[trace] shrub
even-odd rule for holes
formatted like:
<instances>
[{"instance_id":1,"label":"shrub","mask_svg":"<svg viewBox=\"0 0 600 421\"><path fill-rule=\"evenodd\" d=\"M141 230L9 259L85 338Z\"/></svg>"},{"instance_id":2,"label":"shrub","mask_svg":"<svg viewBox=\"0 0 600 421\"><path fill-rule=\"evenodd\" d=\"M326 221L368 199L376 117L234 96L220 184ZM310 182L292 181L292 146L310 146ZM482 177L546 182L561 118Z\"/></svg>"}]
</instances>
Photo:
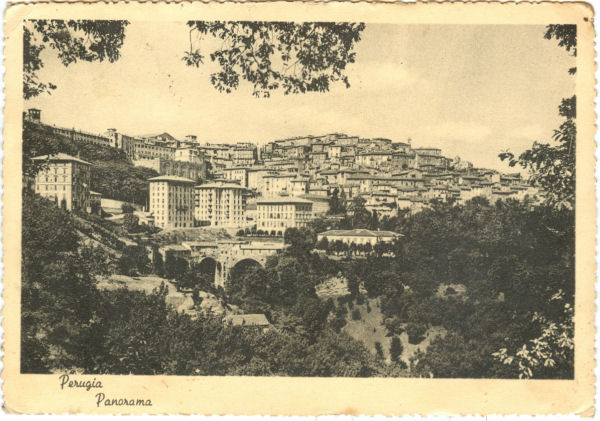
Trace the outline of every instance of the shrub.
<instances>
[{"instance_id":1,"label":"shrub","mask_svg":"<svg viewBox=\"0 0 600 421\"><path fill-rule=\"evenodd\" d=\"M383 349L381 343L376 341L374 345L375 345L376 354L377 358L382 359L384 358Z\"/></svg>"},{"instance_id":2,"label":"shrub","mask_svg":"<svg viewBox=\"0 0 600 421\"><path fill-rule=\"evenodd\" d=\"M352 319L355 320L361 320L361 314L359 309L357 308L355 308L352 312Z\"/></svg>"},{"instance_id":3,"label":"shrub","mask_svg":"<svg viewBox=\"0 0 600 421\"><path fill-rule=\"evenodd\" d=\"M424 325L415 323L408 323L406 327L406 331L408 335L409 343L414 344L418 344L423 341L425 333L427 329Z\"/></svg>"},{"instance_id":4,"label":"shrub","mask_svg":"<svg viewBox=\"0 0 600 421\"><path fill-rule=\"evenodd\" d=\"M392 339L390 346L390 357L392 361L396 361L396 362L400 360L400 357L403 351L403 347L401 342L398 336L394 336Z\"/></svg>"}]
</instances>

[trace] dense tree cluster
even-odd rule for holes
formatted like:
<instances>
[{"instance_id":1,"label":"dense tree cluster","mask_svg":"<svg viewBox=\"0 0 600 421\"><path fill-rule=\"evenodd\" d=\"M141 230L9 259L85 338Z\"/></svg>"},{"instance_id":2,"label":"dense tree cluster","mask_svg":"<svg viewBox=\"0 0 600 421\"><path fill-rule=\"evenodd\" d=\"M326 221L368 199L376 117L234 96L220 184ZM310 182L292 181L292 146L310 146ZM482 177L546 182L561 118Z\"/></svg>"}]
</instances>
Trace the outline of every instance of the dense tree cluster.
<instances>
[{"instance_id":1,"label":"dense tree cluster","mask_svg":"<svg viewBox=\"0 0 600 421\"><path fill-rule=\"evenodd\" d=\"M81 244L73 223L73 216L42 197L25 192L23 199L22 326L22 371L28 373L45 373L64 370L74 370L87 373L135 374L228 375L351 376L371 376L384 374L384 367L358 342L327 325L330 304L322 302L314 296L314 279L303 286L301 266L296 257L286 256L271 261L267 268L279 277L272 289L275 299L269 305L277 311L275 327L268 330L228 326L220 317L204 316L194 319L177 312L165 302L166 286L151 294L123 289L109 291L97 289L95 275L102 274L103 262ZM125 248L117 264L121 271L139 274L150 270L146 248L139 246ZM189 269L179 261L167 258L163 270L176 277L185 276ZM258 300L267 297L252 289ZM258 310L264 310L262 302L258 301ZM289 311L279 312L284 305Z\"/></svg>"}]
</instances>

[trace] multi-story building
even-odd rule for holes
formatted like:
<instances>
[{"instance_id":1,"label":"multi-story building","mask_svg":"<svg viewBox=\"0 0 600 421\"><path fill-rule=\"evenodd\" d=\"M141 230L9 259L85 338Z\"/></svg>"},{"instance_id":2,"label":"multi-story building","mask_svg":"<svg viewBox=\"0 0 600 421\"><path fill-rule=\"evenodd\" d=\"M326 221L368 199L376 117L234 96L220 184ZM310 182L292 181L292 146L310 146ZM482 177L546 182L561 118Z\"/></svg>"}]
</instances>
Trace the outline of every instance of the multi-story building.
<instances>
[{"instance_id":1,"label":"multi-story building","mask_svg":"<svg viewBox=\"0 0 600 421\"><path fill-rule=\"evenodd\" d=\"M73 212L91 212L90 195L90 163L75 157L62 153L50 156L46 155L33 158L34 161L45 164L35 177L35 191L40 195L56 202L58 206Z\"/></svg>"},{"instance_id":2,"label":"multi-story building","mask_svg":"<svg viewBox=\"0 0 600 421\"><path fill-rule=\"evenodd\" d=\"M267 175L263 176L264 183L263 188L259 190L263 196L274 196L280 194L287 194L291 193L292 187L292 180L294 180L297 175L290 173L274 173L276 174Z\"/></svg>"},{"instance_id":3,"label":"multi-story building","mask_svg":"<svg viewBox=\"0 0 600 421\"><path fill-rule=\"evenodd\" d=\"M235 181L239 183L242 187L248 187L248 167L232 167L230 168L226 168L222 170L223 175L225 179Z\"/></svg>"},{"instance_id":4,"label":"multi-story building","mask_svg":"<svg viewBox=\"0 0 600 421\"><path fill-rule=\"evenodd\" d=\"M246 223L246 189L238 184L223 182L217 182L206 184L195 186L195 218L200 224L218 227L231 228L243 227Z\"/></svg>"},{"instance_id":5,"label":"multi-story building","mask_svg":"<svg viewBox=\"0 0 600 421\"><path fill-rule=\"evenodd\" d=\"M311 201L294 197L274 197L257 200L257 209L256 213L257 221L257 229L270 232L274 231L278 234L282 234L288 228L297 228L306 227L313 217L312 209L314 204Z\"/></svg>"},{"instance_id":6,"label":"multi-story building","mask_svg":"<svg viewBox=\"0 0 600 421\"><path fill-rule=\"evenodd\" d=\"M196 148L190 147L183 147L181 148L176 148L174 156L174 160L177 161L192 163L199 164L202 160L202 155Z\"/></svg>"},{"instance_id":7,"label":"multi-story building","mask_svg":"<svg viewBox=\"0 0 600 421\"><path fill-rule=\"evenodd\" d=\"M172 176L160 176L149 179L150 187L149 196L149 210L154 216L154 220L155 226L165 229L178 228L186 228L194 226L194 187L195 181L187 178Z\"/></svg>"},{"instance_id":8,"label":"multi-story building","mask_svg":"<svg viewBox=\"0 0 600 421\"><path fill-rule=\"evenodd\" d=\"M135 142L134 147L134 159L138 160L141 159L146 159L161 158L169 160L174 160L176 148L162 141L148 139L144 139Z\"/></svg>"},{"instance_id":9,"label":"multi-story building","mask_svg":"<svg viewBox=\"0 0 600 421\"><path fill-rule=\"evenodd\" d=\"M135 142L142 142L142 140L119 132L114 128L109 128L105 134L105 135L110 141L110 146L117 149L123 150L128 158L131 160L135 159Z\"/></svg>"},{"instance_id":10,"label":"multi-story building","mask_svg":"<svg viewBox=\"0 0 600 421\"><path fill-rule=\"evenodd\" d=\"M55 134L59 134L70 138L75 141L91 143L99 146L110 147L110 138L97 134L82 131L71 128L64 128L53 126L49 126Z\"/></svg>"},{"instance_id":11,"label":"multi-story building","mask_svg":"<svg viewBox=\"0 0 600 421\"><path fill-rule=\"evenodd\" d=\"M255 145L248 143L244 143L242 144L237 144L233 149L232 158L234 165L252 165L256 162L257 156L257 149Z\"/></svg>"},{"instance_id":12,"label":"multi-story building","mask_svg":"<svg viewBox=\"0 0 600 421\"><path fill-rule=\"evenodd\" d=\"M198 163L192 163L183 161L169 160L158 157L157 158L141 159L133 160L132 163L136 166L154 169L159 175L171 175L190 179L196 181L206 179L206 167L204 162Z\"/></svg>"}]
</instances>

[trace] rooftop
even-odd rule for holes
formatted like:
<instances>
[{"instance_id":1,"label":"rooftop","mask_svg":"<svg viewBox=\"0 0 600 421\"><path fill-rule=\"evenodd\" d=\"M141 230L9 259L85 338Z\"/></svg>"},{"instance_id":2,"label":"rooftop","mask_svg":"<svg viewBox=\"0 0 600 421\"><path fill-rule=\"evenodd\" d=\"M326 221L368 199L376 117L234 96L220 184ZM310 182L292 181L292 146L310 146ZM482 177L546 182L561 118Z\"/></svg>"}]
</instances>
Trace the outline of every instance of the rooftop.
<instances>
[{"instance_id":1,"label":"rooftop","mask_svg":"<svg viewBox=\"0 0 600 421\"><path fill-rule=\"evenodd\" d=\"M314 202L296 197L271 197L269 198L265 198L257 200L257 204L288 204L292 203L301 204L311 204Z\"/></svg>"},{"instance_id":2,"label":"rooftop","mask_svg":"<svg viewBox=\"0 0 600 421\"><path fill-rule=\"evenodd\" d=\"M182 177L174 176L162 175L164 176L153 177L155 178L151 178L147 181L154 182L171 182L188 183L195 184L196 182L190 179Z\"/></svg>"},{"instance_id":3,"label":"rooftop","mask_svg":"<svg viewBox=\"0 0 600 421\"><path fill-rule=\"evenodd\" d=\"M50 155L45 155L39 156L32 158L33 160L40 161L46 160L51 161L73 161L78 162L84 164L91 165L90 163L79 158L63 153L56 153L58 154Z\"/></svg>"},{"instance_id":4,"label":"rooftop","mask_svg":"<svg viewBox=\"0 0 600 421\"><path fill-rule=\"evenodd\" d=\"M398 237L403 235L401 234L390 231L378 231L363 229L355 229L353 230L329 230L318 234L320 235L327 236L358 236L362 237L366 236L371 237Z\"/></svg>"},{"instance_id":5,"label":"rooftop","mask_svg":"<svg viewBox=\"0 0 600 421\"><path fill-rule=\"evenodd\" d=\"M212 188L217 189L237 189L246 190L245 187L235 183L223 183L218 182L214 183L211 183L203 184L195 186L196 189Z\"/></svg>"}]
</instances>

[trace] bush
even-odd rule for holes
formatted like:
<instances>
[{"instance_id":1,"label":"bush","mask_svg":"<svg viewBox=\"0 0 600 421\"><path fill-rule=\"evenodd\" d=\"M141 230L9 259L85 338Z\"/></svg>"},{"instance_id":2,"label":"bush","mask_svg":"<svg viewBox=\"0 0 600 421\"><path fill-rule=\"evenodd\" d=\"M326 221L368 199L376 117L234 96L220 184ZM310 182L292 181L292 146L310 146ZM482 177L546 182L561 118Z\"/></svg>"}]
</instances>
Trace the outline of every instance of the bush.
<instances>
[{"instance_id":1,"label":"bush","mask_svg":"<svg viewBox=\"0 0 600 421\"><path fill-rule=\"evenodd\" d=\"M383 349L381 343L376 341L374 345L375 345L376 355L378 359L382 359L384 358Z\"/></svg>"},{"instance_id":2,"label":"bush","mask_svg":"<svg viewBox=\"0 0 600 421\"><path fill-rule=\"evenodd\" d=\"M415 323L408 323L406 327L406 331L409 339L409 343L414 345L418 344L423 341L425 333L427 329L424 325Z\"/></svg>"},{"instance_id":3,"label":"bush","mask_svg":"<svg viewBox=\"0 0 600 421\"><path fill-rule=\"evenodd\" d=\"M445 291L445 294L448 295L453 295L457 293L457 292L453 287L449 286L448 286Z\"/></svg>"},{"instance_id":4,"label":"bush","mask_svg":"<svg viewBox=\"0 0 600 421\"><path fill-rule=\"evenodd\" d=\"M361 320L361 314L359 309L357 308L355 308L352 312L352 319L355 320Z\"/></svg>"},{"instance_id":5,"label":"bush","mask_svg":"<svg viewBox=\"0 0 600 421\"><path fill-rule=\"evenodd\" d=\"M241 229L236 232L236 236L243 236L245 235L245 231L242 229Z\"/></svg>"},{"instance_id":6,"label":"bush","mask_svg":"<svg viewBox=\"0 0 600 421\"><path fill-rule=\"evenodd\" d=\"M390 346L390 356L391 360L396 362L400 360L400 357L403 351L403 347L401 342L398 336L394 336L392 339Z\"/></svg>"}]
</instances>

